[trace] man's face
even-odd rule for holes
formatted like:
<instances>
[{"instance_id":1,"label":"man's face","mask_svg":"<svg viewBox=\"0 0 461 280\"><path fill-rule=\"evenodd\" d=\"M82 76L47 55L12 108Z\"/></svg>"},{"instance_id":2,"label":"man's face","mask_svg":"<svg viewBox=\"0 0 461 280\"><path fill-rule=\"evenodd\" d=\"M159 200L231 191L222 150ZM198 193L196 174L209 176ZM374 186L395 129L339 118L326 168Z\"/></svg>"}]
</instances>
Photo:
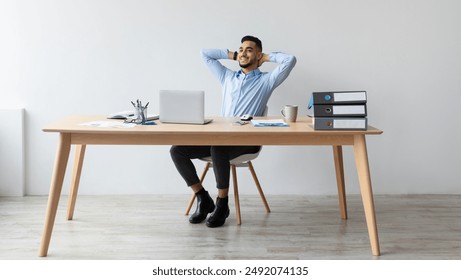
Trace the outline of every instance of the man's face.
<instances>
[{"instance_id":1,"label":"man's face","mask_svg":"<svg viewBox=\"0 0 461 280\"><path fill-rule=\"evenodd\" d=\"M238 61L241 68L248 68L253 67L257 68L258 66L259 59L261 58L261 51L257 48L256 43L255 43L251 41L244 41L241 45L239 49L238 56Z\"/></svg>"}]
</instances>

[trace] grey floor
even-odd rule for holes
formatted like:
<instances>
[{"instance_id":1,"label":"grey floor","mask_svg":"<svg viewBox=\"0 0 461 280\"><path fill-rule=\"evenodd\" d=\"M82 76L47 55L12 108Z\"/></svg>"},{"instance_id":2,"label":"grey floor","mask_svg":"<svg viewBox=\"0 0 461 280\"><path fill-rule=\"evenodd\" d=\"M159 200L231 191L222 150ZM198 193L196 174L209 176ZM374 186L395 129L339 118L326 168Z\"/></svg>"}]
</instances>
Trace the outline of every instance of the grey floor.
<instances>
[{"instance_id":1,"label":"grey floor","mask_svg":"<svg viewBox=\"0 0 461 280\"><path fill-rule=\"evenodd\" d=\"M231 204L231 214L224 227L213 229L208 228L203 224L193 225L188 223L188 217L183 214L189 196L155 195L85 196L79 196L73 221L66 221L65 216L67 197L61 198L47 259L38 257L39 244L43 226L47 197L0 197L0 260L73 259L162 259L181 260L204 259L298 259L317 260L354 259L358 260L377 259L405 260L410 259L461 260L461 195L412 195L408 196L380 195L375 196L379 236L382 256L372 257L360 196L348 195L349 220L340 220L336 196L266 196L273 212L266 214L258 196L241 194L242 226L236 226L235 212Z\"/></svg>"}]
</instances>

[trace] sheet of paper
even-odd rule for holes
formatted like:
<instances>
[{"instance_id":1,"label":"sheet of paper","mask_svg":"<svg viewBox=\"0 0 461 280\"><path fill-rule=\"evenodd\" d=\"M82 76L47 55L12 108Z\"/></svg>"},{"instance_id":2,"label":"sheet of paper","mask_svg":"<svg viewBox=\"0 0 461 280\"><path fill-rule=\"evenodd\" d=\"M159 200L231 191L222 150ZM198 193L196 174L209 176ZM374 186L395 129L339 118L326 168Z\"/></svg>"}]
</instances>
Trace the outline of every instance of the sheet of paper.
<instances>
[{"instance_id":1,"label":"sheet of paper","mask_svg":"<svg viewBox=\"0 0 461 280\"><path fill-rule=\"evenodd\" d=\"M126 123L118 121L90 121L92 122L81 123L80 125L95 127L104 128L131 128L137 125L134 123Z\"/></svg>"},{"instance_id":2,"label":"sheet of paper","mask_svg":"<svg viewBox=\"0 0 461 280\"><path fill-rule=\"evenodd\" d=\"M253 126L258 127L286 127L289 125L282 119L272 119L270 120L253 120L251 121L253 125Z\"/></svg>"}]
</instances>

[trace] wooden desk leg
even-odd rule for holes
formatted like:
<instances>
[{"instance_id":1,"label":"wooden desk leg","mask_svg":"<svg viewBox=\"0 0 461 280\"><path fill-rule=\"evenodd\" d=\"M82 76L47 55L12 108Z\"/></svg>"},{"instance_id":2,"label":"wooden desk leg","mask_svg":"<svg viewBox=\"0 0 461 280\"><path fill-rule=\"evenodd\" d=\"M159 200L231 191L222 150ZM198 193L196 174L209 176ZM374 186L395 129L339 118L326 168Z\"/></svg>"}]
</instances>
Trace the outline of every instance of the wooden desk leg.
<instances>
[{"instance_id":1,"label":"wooden desk leg","mask_svg":"<svg viewBox=\"0 0 461 280\"><path fill-rule=\"evenodd\" d=\"M55 219L63 182L67 165L70 149L70 134L61 133L56 155L55 162L50 189L47 208L45 219L44 229L42 235L39 253L41 257L47 256L48 249L51 237Z\"/></svg>"},{"instance_id":2,"label":"wooden desk leg","mask_svg":"<svg viewBox=\"0 0 461 280\"><path fill-rule=\"evenodd\" d=\"M69 195L68 199L67 216L67 220L72 220L74 212L79 185L81 174L83 163L86 147L86 145L77 145L76 150L73 169L72 175L71 186Z\"/></svg>"},{"instance_id":3,"label":"wooden desk leg","mask_svg":"<svg viewBox=\"0 0 461 280\"><path fill-rule=\"evenodd\" d=\"M339 204L341 216L342 219L347 219L347 206L346 202L345 183L344 174L343 159L342 146L333 146L334 161L336 174L338 193Z\"/></svg>"},{"instance_id":4,"label":"wooden desk leg","mask_svg":"<svg viewBox=\"0 0 461 280\"><path fill-rule=\"evenodd\" d=\"M368 229L372 252L373 255L378 256L380 255L380 251L377 227L374 204L371 181L367 152L366 142L365 139L365 135L354 135L354 154L361 192L365 215L366 220Z\"/></svg>"}]
</instances>

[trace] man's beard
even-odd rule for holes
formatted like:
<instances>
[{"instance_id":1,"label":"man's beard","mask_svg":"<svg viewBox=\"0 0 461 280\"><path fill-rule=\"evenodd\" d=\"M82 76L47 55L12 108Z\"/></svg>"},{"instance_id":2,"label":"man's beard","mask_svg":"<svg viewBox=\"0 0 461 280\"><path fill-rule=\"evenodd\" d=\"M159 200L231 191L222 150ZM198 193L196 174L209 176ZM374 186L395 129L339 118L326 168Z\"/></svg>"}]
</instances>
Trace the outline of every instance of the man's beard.
<instances>
[{"instance_id":1,"label":"man's beard","mask_svg":"<svg viewBox=\"0 0 461 280\"><path fill-rule=\"evenodd\" d=\"M239 65L240 67L245 69L246 68L250 67L252 64L250 61L249 63L245 64L243 64L239 63Z\"/></svg>"}]
</instances>

